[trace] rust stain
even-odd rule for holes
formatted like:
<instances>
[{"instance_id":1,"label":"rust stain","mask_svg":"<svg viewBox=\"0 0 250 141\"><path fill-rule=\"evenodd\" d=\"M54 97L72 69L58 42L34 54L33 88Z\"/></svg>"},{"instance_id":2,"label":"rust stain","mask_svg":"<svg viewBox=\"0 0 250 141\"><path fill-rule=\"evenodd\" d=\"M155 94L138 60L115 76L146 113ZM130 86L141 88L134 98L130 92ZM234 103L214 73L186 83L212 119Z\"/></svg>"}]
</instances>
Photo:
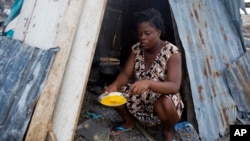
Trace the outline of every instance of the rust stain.
<instances>
[{"instance_id":1,"label":"rust stain","mask_svg":"<svg viewBox=\"0 0 250 141\"><path fill-rule=\"evenodd\" d=\"M206 68L205 66L203 71L205 76L208 77L208 73Z\"/></svg>"},{"instance_id":2,"label":"rust stain","mask_svg":"<svg viewBox=\"0 0 250 141\"><path fill-rule=\"evenodd\" d=\"M222 58L225 63L226 68L229 68L230 66L231 65L227 62L229 62L227 56L226 57L223 53Z\"/></svg>"},{"instance_id":3,"label":"rust stain","mask_svg":"<svg viewBox=\"0 0 250 141\"><path fill-rule=\"evenodd\" d=\"M215 98L217 96L216 92L216 88L214 84L212 84L212 90Z\"/></svg>"},{"instance_id":4,"label":"rust stain","mask_svg":"<svg viewBox=\"0 0 250 141\"><path fill-rule=\"evenodd\" d=\"M206 57L206 62L208 70L210 75L212 74L210 62L208 57Z\"/></svg>"},{"instance_id":5,"label":"rust stain","mask_svg":"<svg viewBox=\"0 0 250 141\"><path fill-rule=\"evenodd\" d=\"M201 30L199 28L199 36L202 44L204 45L205 43L205 41Z\"/></svg>"},{"instance_id":6,"label":"rust stain","mask_svg":"<svg viewBox=\"0 0 250 141\"><path fill-rule=\"evenodd\" d=\"M198 22L199 22L199 16L195 6L193 2L192 5L192 7L194 14L195 17Z\"/></svg>"},{"instance_id":7,"label":"rust stain","mask_svg":"<svg viewBox=\"0 0 250 141\"><path fill-rule=\"evenodd\" d=\"M219 78L221 76L220 72L216 71L213 73L213 75L215 78Z\"/></svg>"},{"instance_id":8,"label":"rust stain","mask_svg":"<svg viewBox=\"0 0 250 141\"><path fill-rule=\"evenodd\" d=\"M249 81L248 77L245 76L246 74L244 70L244 67L243 66L238 64L239 65L235 65L239 67L237 67L238 72L239 72L237 77L242 81L238 81L240 86L241 86L244 88L244 92L245 90L248 94L250 91L250 86L249 88L250 84L250 79Z\"/></svg>"},{"instance_id":9,"label":"rust stain","mask_svg":"<svg viewBox=\"0 0 250 141\"><path fill-rule=\"evenodd\" d=\"M202 94L203 88L200 84L198 88L198 89L200 100L203 101L204 99Z\"/></svg>"},{"instance_id":10,"label":"rust stain","mask_svg":"<svg viewBox=\"0 0 250 141\"><path fill-rule=\"evenodd\" d=\"M221 107L223 108L222 111L221 115L222 119L223 127L227 127L229 124L229 117L227 115L227 111L230 109L227 107Z\"/></svg>"},{"instance_id":11,"label":"rust stain","mask_svg":"<svg viewBox=\"0 0 250 141\"><path fill-rule=\"evenodd\" d=\"M199 16L197 11L195 9L194 11L195 17L197 21L198 23L199 21Z\"/></svg>"},{"instance_id":12,"label":"rust stain","mask_svg":"<svg viewBox=\"0 0 250 141\"><path fill-rule=\"evenodd\" d=\"M238 69L240 73L238 74L242 75L240 76L244 78L243 74L244 75L245 74L244 71L244 67L241 65L236 65L238 66L237 69Z\"/></svg>"},{"instance_id":13,"label":"rust stain","mask_svg":"<svg viewBox=\"0 0 250 141\"><path fill-rule=\"evenodd\" d=\"M223 34L223 37L226 42L228 39L227 35L225 34ZM225 31L223 27L220 28L222 33L225 33Z\"/></svg>"}]
</instances>

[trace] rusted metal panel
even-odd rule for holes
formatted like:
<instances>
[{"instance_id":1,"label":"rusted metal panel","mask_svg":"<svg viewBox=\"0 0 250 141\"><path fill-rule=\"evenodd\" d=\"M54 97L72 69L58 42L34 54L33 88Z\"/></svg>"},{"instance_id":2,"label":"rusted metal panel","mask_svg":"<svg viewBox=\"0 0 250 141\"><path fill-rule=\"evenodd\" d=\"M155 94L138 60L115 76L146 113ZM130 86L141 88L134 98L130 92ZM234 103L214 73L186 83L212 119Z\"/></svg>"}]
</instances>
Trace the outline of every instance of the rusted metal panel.
<instances>
[{"instance_id":1,"label":"rusted metal panel","mask_svg":"<svg viewBox=\"0 0 250 141\"><path fill-rule=\"evenodd\" d=\"M58 50L58 48L52 48L47 50L43 50L35 47L29 46L20 41L1 36L0 39L0 116L0 141L7 141L11 140L20 141L23 139L25 133L29 122L32 115L33 109L39 96L39 93L43 87L51 65L54 59L55 54Z\"/></svg>"},{"instance_id":2,"label":"rusted metal panel","mask_svg":"<svg viewBox=\"0 0 250 141\"><path fill-rule=\"evenodd\" d=\"M226 8L225 3L240 3L243 1L236 1L198 0L170 0L171 9L176 23L181 42L185 52L186 61L192 94L195 112L198 124L198 128L201 139L205 141L213 141L229 134L229 130L230 124L235 124L237 115L237 109L235 101L232 99L225 77L224 70L235 60L240 56L244 54L244 47L242 44L241 36L236 25L231 20L238 20L232 17L228 12L228 9ZM240 12L239 7L238 8L238 12ZM230 9L235 11L236 9Z\"/></svg>"},{"instance_id":3,"label":"rusted metal panel","mask_svg":"<svg viewBox=\"0 0 250 141\"><path fill-rule=\"evenodd\" d=\"M246 53L237 60L230 65L225 71L226 76L228 85L232 96L237 105L239 112L238 119L244 124L249 124L250 122L250 118L249 120L250 114L250 89L250 51L247 51Z\"/></svg>"},{"instance_id":4,"label":"rusted metal panel","mask_svg":"<svg viewBox=\"0 0 250 141\"><path fill-rule=\"evenodd\" d=\"M240 9L244 11L245 13L247 12L245 8L245 5L244 0L222 0L220 1L224 3L222 4L226 7L229 17L230 15L231 22L233 23L240 38L243 46L244 47L243 50L246 51L245 45L242 33L242 26L240 25L244 24L242 22L241 16L239 11Z\"/></svg>"}]
</instances>

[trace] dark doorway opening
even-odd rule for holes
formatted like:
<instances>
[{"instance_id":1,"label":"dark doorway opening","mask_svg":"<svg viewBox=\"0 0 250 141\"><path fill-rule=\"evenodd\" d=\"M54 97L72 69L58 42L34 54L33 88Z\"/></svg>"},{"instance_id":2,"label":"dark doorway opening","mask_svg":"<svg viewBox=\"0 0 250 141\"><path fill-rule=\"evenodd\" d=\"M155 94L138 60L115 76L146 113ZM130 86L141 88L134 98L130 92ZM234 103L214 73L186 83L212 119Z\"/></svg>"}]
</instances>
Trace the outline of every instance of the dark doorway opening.
<instances>
[{"instance_id":1,"label":"dark doorway opening","mask_svg":"<svg viewBox=\"0 0 250 141\"><path fill-rule=\"evenodd\" d=\"M153 0L155 1L149 0L124 0L122 9L123 13L121 28L121 48L120 63L120 67L123 67L128 57L131 48L134 43L136 43L137 39L135 31L135 26L132 24L134 23L133 18L134 13L150 8L154 8L158 10L161 13L164 20L166 31L166 33L163 39L173 43L175 44L173 25L170 8L169 3L168 1L164 0Z\"/></svg>"},{"instance_id":2,"label":"dark doorway opening","mask_svg":"<svg viewBox=\"0 0 250 141\"><path fill-rule=\"evenodd\" d=\"M107 63L103 63L102 61L110 61L108 64L115 64L110 60L119 59L119 67L123 67L128 57L128 55L133 44L137 42L137 39L134 24L133 17L134 13L150 8L155 8L161 13L164 20L165 25L166 33L163 39L175 44L175 40L174 33L173 24L169 2L165 0L134 0L108 0L108 1L103 21L98 41L94 59L93 66L98 66L103 64L107 65Z\"/></svg>"},{"instance_id":3,"label":"dark doorway opening","mask_svg":"<svg viewBox=\"0 0 250 141\"><path fill-rule=\"evenodd\" d=\"M161 14L163 18L165 26L165 36L163 36L163 40L166 40L178 46L183 54L183 85L180 91L184 100L187 92L191 96L190 92L189 80L186 65L184 50L181 44L176 27L176 25L172 15L172 11L168 1L164 0L108 0L108 1L101 29L99 36L94 58L93 63L93 67L103 70L103 68L110 67L120 70L124 65L127 59L131 49L132 45L137 42L137 36L135 27L133 19L134 13L150 8L154 8L158 10ZM103 80L97 76L98 82L101 86L108 84L111 80ZM184 110L183 116L182 120L186 120L187 116L186 110ZM183 102L186 106L187 103ZM188 104L189 106L193 104Z\"/></svg>"}]
</instances>

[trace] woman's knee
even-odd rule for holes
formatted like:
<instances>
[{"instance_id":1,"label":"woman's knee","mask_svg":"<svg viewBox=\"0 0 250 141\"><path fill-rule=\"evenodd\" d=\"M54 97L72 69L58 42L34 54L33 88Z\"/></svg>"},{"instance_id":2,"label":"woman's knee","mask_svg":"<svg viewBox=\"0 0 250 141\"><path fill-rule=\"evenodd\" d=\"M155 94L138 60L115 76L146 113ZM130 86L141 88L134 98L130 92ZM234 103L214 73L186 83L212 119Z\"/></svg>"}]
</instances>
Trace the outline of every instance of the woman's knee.
<instances>
[{"instance_id":1,"label":"woman's knee","mask_svg":"<svg viewBox=\"0 0 250 141\"><path fill-rule=\"evenodd\" d=\"M162 96L154 103L155 111L162 110L166 110L170 108L174 108L173 107L175 108L171 99L165 96Z\"/></svg>"},{"instance_id":2,"label":"woman's knee","mask_svg":"<svg viewBox=\"0 0 250 141\"><path fill-rule=\"evenodd\" d=\"M173 116L176 117L173 115L177 115L177 117L178 117L175 105L174 104L171 99L165 96L161 96L155 103L154 106L154 110L156 114L157 114L160 119L167 119L167 118L170 114L172 118Z\"/></svg>"}]
</instances>

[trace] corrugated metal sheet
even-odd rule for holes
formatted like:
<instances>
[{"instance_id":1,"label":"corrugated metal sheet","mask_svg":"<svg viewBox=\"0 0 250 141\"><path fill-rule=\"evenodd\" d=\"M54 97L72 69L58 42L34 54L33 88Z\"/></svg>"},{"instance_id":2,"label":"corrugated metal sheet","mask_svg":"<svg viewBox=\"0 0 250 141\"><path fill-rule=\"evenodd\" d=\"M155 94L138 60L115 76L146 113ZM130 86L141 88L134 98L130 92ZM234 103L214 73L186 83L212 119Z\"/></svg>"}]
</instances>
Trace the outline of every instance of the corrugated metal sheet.
<instances>
[{"instance_id":1,"label":"corrugated metal sheet","mask_svg":"<svg viewBox=\"0 0 250 141\"><path fill-rule=\"evenodd\" d=\"M236 122L237 110L235 101L232 99L225 77L224 71L229 65L243 54L245 49L242 44L241 33L238 32L239 29L233 20L240 24L239 19L233 18L228 9L232 10L235 13L240 12L239 7L233 9L225 5L231 5L235 3L239 6L241 6L243 1L227 0L229 1L217 0L169 0L174 18L178 29L178 33L185 52L186 59L186 63L188 71L194 106L200 136L203 141L213 141L222 137L228 135L230 124L234 124Z\"/></svg>"},{"instance_id":2,"label":"corrugated metal sheet","mask_svg":"<svg viewBox=\"0 0 250 141\"><path fill-rule=\"evenodd\" d=\"M238 119L244 124L249 124L250 122L250 76L250 51L247 51L244 55L230 65L225 71L226 76L227 80L230 90L232 96L238 107L239 112Z\"/></svg>"},{"instance_id":3,"label":"corrugated metal sheet","mask_svg":"<svg viewBox=\"0 0 250 141\"><path fill-rule=\"evenodd\" d=\"M31 117L35 104L40 92L43 87L52 63L54 59L55 53L60 49L57 47L46 50L42 50L38 48L26 45L20 41L1 36L0 39L0 116L0 141L20 141L22 140Z\"/></svg>"},{"instance_id":4,"label":"corrugated metal sheet","mask_svg":"<svg viewBox=\"0 0 250 141\"><path fill-rule=\"evenodd\" d=\"M244 43L244 41L242 33L242 25L241 27L242 23L241 16L239 10L240 9L241 9L246 12L245 7L245 5L244 0L220 0L223 2L222 6L223 4L226 8L231 20L231 23L232 21L237 31L242 43L244 47L243 50L246 51Z\"/></svg>"}]
</instances>

